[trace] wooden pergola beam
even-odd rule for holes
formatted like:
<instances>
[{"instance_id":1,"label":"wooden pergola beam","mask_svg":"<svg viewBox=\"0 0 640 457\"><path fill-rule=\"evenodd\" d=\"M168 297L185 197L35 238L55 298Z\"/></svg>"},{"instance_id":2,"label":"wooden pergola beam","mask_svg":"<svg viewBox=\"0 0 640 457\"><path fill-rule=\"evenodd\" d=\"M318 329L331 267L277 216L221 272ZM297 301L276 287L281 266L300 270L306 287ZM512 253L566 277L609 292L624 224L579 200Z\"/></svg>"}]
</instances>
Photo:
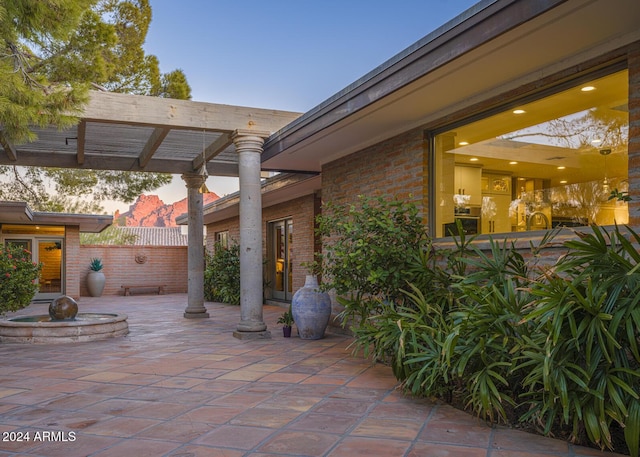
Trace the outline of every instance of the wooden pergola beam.
<instances>
[{"instance_id":1,"label":"wooden pergola beam","mask_svg":"<svg viewBox=\"0 0 640 457\"><path fill-rule=\"evenodd\" d=\"M8 140L5 135L3 131L0 131L0 143L3 147L8 158L12 162L17 161L17 152L14 145L10 142Z\"/></svg>"},{"instance_id":2,"label":"wooden pergola beam","mask_svg":"<svg viewBox=\"0 0 640 457\"><path fill-rule=\"evenodd\" d=\"M85 121L107 123L119 123L133 125L160 126L175 129L203 130L218 132L230 132L239 129L274 132L298 118L301 114L292 112L190 101L107 92L92 91L88 102L81 116Z\"/></svg>"},{"instance_id":3,"label":"wooden pergola beam","mask_svg":"<svg viewBox=\"0 0 640 457\"><path fill-rule=\"evenodd\" d=\"M86 121L81 120L77 127L77 152L76 156L78 165L84 165L85 155L86 133Z\"/></svg>"},{"instance_id":4,"label":"wooden pergola beam","mask_svg":"<svg viewBox=\"0 0 640 457\"><path fill-rule=\"evenodd\" d=\"M138 159L139 165L141 168L145 168L163 141L170 131L170 128L156 128L150 136L145 145Z\"/></svg>"},{"instance_id":5,"label":"wooden pergola beam","mask_svg":"<svg viewBox=\"0 0 640 457\"><path fill-rule=\"evenodd\" d=\"M232 143L231 134L225 133L220 135L216 140L207 147L202 155L199 155L194 158L192 164L194 170L199 170L203 163L208 161L219 154L223 151Z\"/></svg>"}]
</instances>

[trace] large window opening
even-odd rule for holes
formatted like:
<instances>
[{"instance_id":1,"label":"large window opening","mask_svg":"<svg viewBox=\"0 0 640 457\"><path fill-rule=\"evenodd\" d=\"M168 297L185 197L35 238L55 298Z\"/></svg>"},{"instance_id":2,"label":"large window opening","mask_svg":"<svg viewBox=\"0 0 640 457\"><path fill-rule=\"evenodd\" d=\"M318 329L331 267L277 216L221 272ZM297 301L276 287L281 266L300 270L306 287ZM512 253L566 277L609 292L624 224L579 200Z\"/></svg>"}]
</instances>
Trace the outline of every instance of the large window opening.
<instances>
[{"instance_id":1,"label":"large window opening","mask_svg":"<svg viewBox=\"0 0 640 457\"><path fill-rule=\"evenodd\" d=\"M464 231L469 234L490 234L550 229L557 226L573 226L623 224L628 222L628 205L624 198L628 189L628 72L625 70L580 82L562 91L438 133L434 138L435 166L435 233L438 238L456 233L456 221L461 222Z\"/></svg>"},{"instance_id":2,"label":"large window opening","mask_svg":"<svg viewBox=\"0 0 640 457\"><path fill-rule=\"evenodd\" d=\"M46 300L58 297L65 292L64 279L64 227L44 226L28 226L4 224L0 232L2 237L2 243L19 247L28 251L32 261L42 263L42 269L38 281L38 291L33 300Z\"/></svg>"}]
</instances>

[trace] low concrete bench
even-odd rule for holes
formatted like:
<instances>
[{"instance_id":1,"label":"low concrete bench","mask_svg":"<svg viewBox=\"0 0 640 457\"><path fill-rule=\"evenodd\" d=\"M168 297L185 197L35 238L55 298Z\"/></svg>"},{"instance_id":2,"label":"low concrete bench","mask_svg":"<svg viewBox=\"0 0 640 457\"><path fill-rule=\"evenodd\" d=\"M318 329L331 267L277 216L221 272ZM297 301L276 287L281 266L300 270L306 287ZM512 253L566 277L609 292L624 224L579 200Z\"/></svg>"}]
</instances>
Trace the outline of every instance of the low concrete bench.
<instances>
[{"instance_id":1,"label":"low concrete bench","mask_svg":"<svg viewBox=\"0 0 640 457\"><path fill-rule=\"evenodd\" d=\"M157 294L160 295L164 294L164 289L165 285L122 285L121 288L124 289L124 296L128 296L131 295L131 289L155 289L157 290Z\"/></svg>"}]
</instances>

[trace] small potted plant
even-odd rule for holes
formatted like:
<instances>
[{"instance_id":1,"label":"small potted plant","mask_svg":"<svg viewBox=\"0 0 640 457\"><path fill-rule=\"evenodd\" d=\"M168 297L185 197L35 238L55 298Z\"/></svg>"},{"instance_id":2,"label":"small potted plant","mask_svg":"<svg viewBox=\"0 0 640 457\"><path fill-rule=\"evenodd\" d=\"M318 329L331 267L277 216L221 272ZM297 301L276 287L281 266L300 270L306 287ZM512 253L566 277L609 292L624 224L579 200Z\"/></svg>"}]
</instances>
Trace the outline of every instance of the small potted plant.
<instances>
[{"instance_id":1,"label":"small potted plant","mask_svg":"<svg viewBox=\"0 0 640 457\"><path fill-rule=\"evenodd\" d=\"M283 324L283 337L290 337L292 330L292 326L294 322L293 315L291 309L291 305L288 310L283 313L276 323Z\"/></svg>"},{"instance_id":2,"label":"small potted plant","mask_svg":"<svg viewBox=\"0 0 640 457\"><path fill-rule=\"evenodd\" d=\"M104 289L105 283L105 276L103 272L102 273L103 266L102 262L100 258L92 258L90 262L89 269L89 273L87 277L87 287L89 294L93 297L97 297L101 296Z\"/></svg>"}]
</instances>

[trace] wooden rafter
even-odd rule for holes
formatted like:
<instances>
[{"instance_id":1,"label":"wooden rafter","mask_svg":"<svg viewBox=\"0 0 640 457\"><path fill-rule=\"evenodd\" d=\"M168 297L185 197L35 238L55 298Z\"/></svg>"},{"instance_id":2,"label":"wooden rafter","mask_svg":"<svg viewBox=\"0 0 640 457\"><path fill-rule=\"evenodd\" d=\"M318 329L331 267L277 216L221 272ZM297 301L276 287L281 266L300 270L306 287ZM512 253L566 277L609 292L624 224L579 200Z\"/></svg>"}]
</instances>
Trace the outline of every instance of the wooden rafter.
<instances>
[{"instance_id":1,"label":"wooden rafter","mask_svg":"<svg viewBox=\"0 0 640 457\"><path fill-rule=\"evenodd\" d=\"M77 161L78 165L83 165L85 160L85 156L86 128L86 123L83 119L78 125L77 130Z\"/></svg>"},{"instance_id":2,"label":"wooden rafter","mask_svg":"<svg viewBox=\"0 0 640 457\"><path fill-rule=\"evenodd\" d=\"M223 133L212 143L205 149L204 153L195 157L192 162L194 170L199 170L203 163L208 161L219 154L227 148L232 142L231 134L227 133Z\"/></svg>"},{"instance_id":3,"label":"wooden rafter","mask_svg":"<svg viewBox=\"0 0 640 457\"><path fill-rule=\"evenodd\" d=\"M138 159L139 164L140 168L145 168L151 159L170 131L170 128L156 128L150 136L147 141Z\"/></svg>"}]
</instances>

